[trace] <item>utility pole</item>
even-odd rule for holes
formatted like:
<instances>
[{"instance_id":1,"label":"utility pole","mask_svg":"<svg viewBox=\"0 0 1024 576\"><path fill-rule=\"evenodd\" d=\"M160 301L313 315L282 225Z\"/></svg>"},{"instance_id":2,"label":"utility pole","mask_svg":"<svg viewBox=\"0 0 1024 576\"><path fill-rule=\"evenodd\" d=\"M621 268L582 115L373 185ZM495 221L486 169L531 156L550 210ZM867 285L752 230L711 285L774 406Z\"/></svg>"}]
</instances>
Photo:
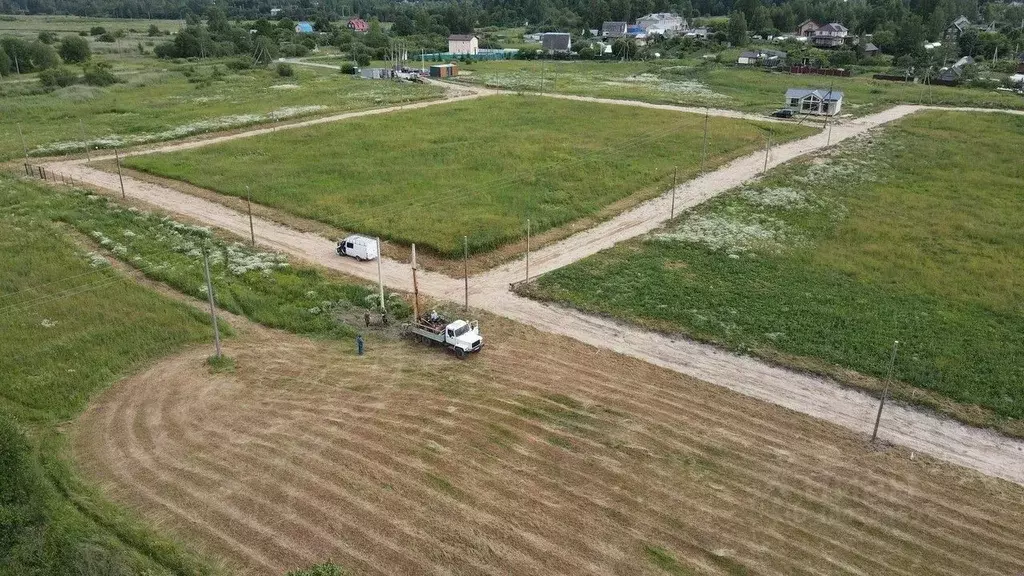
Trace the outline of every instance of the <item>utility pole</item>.
<instances>
[{"instance_id":1,"label":"utility pole","mask_svg":"<svg viewBox=\"0 0 1024 576\"><path fill-rule=\"evenodd\" d=\"M701 168L701 174L703 174L705 169L705 164L707 149L708 126L709 122L709 106L706 106L706 110L704 126L704 130L702 147Z\"/></svg>"},{"instance_id":2,"label":"utility pole","mask_svg":"<svg viewBox=\"0 0 1024 576\"><path fill-rule=\"evenodd\" d=\"M254 227L251 206L251 201L250 188L247 184L246 188L247 196L247 208L250 227L251 240L251 244L254 248L255 246Z\"/></svg>"},{"instance_id":3,"label":"utility pole","mask_svg":"<svg viewBox=\"0 0 1024 576\"><path fill-rule=\"evenodd\" d=\"M899 343L897 339L894 343L891 357L886 380L878 410L871 440L873 444L876 441L880 420L891 381L893 371Z\"/></svg>"},{"instance_id":4,"label":"utility pole","mask_svg":"<svg viewBox=\"0 0 1024 576\"><path fill-rule=\"evenodd\" d=\"M670 219L674 217L674 210L676 193L677 175L677 167L674 167L673 172L673 180L671 194L671 198Z\"/></svg>"},{"instance_id":5,"label":"utility pole","mask_svg":"<svg viewBox=\"0 0 1024 576\"><path fill-rule=\"evenodd\" d=\"M86 134L84 128L84 124L81 118L80 120L80 127L82 138L83 148L85 149L85 153L87 157L87 161L91 161L91 159L88 142L86 138Z\"/></svg>"},{"instance_id":6,"label":"utility pole","mask_svg":"<svg viewBox=\"0 0 1024 576\"><path fill-rule=\"evenodd\" d=\"M16 66L16 70L19 78L21 74L20 70L20 66L17 54L15 54L14 57L15 62Z\"/></svg>"},{"instance_id":7,"label":"utility pole","mask_svg":"<svg viewBox=\"0 0 1024 576\"><path fill-rule=\"evenodd\" d=\"M415 244L412 244L412 261L411 259L412 268L414 291L414 318L416 322L419 322L419 310L418 287L416 272L417 268Z\"/></svg>"},{"instance_id":8,"label":"utility pole","mask_svg":"<svg viewBox=\"0 0 1024 576\"><path fill-rule=\"evenodd\" d=\"M126 199L125 189L124 189L122 173L121 172L121 167L119 159L119 154L117 148L114 148L117 166L120 185L122 193L122 200Z\"/></svg>"},{"instance_id":9,"label":"utility pole","mask_svg":"<svg viewBox=\"0 0 1024 576\"><path fill-rule=\"evenodd\" d=\"M210 308L212 323L214 331L216 356L218 359L221 358L221 348L216 313L214 295L209 268L208 257L206 246L204 244L203 251L204 272Z\"/></svg>"},{"instance_id":10,"label":"utility pole","mask_svg":"<svg viewBox=\"0 0 1024 576\"><path fill-rule=\"evenodd\" d=\"M829 121L832 120L829 112L828 105L826 102L825 107L826 117L825 121L828 128L828 133L826 146L830 146L832 127L833 121ZM826 100L831 100L834 85L834 81L830 84L830 88Z\"/></svg>"},{"instance_id":11,"label":"utility pole","mask_svg":"<svg viewBox=\"0 0 1024 576\"><path fill-rule=\"evenodd\" d=\"M28 164L28 157L27 148L24 137L22 129L20 123L18 125L18 130L21 141L23 147L23 151L26 165Z\"/></svg>"},{"instance_id":12,"label":"utility pole","mask_svg":"<svg viewBox=\"0 0 1024 576\"><path fill-rule=\"evenodd\" d=\"M769 130L767 133L767 137L764 163L763 174L767 172L769 157L770 148L771 142L771 133Z\"/></svg>"},{"instance_id":13,"label":"utility pole","mask_svg":"<svg viewBox=\"0 0 1024 576\"><path fill-rule=\"evenodd\" d=\"M465 297L464 310L468 311L469 296L468 289L468 236L464 236L464 287Z\"/></svg>"},{"instance_id":14,"label":"utility pole","mask_svg":"<svg viewBox=\"0 0 1024 576\"><path fill-rule=\"evenodd\" d=\"M530 219L527 219L527 235L526 258L526 280L528 283L530 278L529 267L530 245L531 228Z\"/></svg>"},{"instance_id":15,"label":"utility pole","mask_svg":"<svg viewBox=\"0 0 1024 576\"><path fill-rule=\"evenodd\" d=\"M380 305L382 316L386 313L384 288L382 274L382 255L380 238L376 237L377 251L377 261Z\"/></svg>"}]
</instances>

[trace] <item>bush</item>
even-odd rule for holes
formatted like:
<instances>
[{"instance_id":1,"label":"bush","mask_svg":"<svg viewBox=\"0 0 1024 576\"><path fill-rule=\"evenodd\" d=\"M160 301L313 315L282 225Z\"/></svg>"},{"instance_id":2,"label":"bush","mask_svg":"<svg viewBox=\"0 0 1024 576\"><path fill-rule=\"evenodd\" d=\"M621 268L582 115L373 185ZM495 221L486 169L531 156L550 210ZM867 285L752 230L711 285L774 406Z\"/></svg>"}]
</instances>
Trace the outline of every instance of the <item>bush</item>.
<instances>
[{"instance_id":1,"label":"bush","mask_svg":"<svg viewBox=\"0 0 1024 576\"><path fill-rule=\"evenodd\" d=\"M39 77L40 82L43 87L48 89L61 88L69 86L78 82L79 78L76 72L72 69L67 67L62 66L56 68L48 69L40 72Z\"/></svg>"},{"instance_id":2,"label":"bush","mask_svg":"<svg viewBox=\"0 0 1024 576\"><path fill-rule=\"evenodd\" d=\"M362 53L356 57L356 61L359 66L369 66L371 62L370 56L366 53Z\"/></svg>"},{"instance_id":3,"label":"bush","mask_svg":"<svg viewBox=\"0 0 1024 576\"><path fill-rule=\"evenodd\" d=\"M238 71L251 69L253 65L252 61L248 57L240 58L228 61L226 65L228 69Z\"/></svg>"},{"instance_id":4,"label":"bush","mask_svg":"<svg viewBox=\"0 0 1024 576\"><path fill-rule=\"evenodd\" d=\"M164 42L154 47L153 53L159 58L178 58L179 54L176 45L172 42Z\"/></svg>"},{"instance_id":5,"label":"bush","mask_svg":"<svg viewBox=\"0 0 1024 576\"><path fill-rule=\"evenodd\" d=\"M89 29L89 34L92 36L97 36L101 35L106 34L105 28L101 26L95 26Z\"/></svg>"},{"instance_id":6,"label":"bush","mask_svg":"<svg viewBox=\"0 0 1024 576\"><path fill-rule=\"evenodd\" d=\"M69 35L63 38L58 51L61 58L67 63L82 63L87 61L91 55L91 50L88 41L82 37Z\"/></svg>"},{"instance_id":7,"label":"bush","mask_svg":"<svg viewBox=\"0 0 1024 576\"><path fill-rule=\"evenodd\" d=\"M353 63L347 62L341 65L340 70L341 74L357 74L357 67Z\"/></svg>"},{"instance_id":8,"label":"bush","mask_svg":"<svg viewBox=\"0 0 1024 576\"><path fill-rule=\"evenodd\" d=\"M279 76L284 77L291 77L295 74L293 68L290 64L284 63L278 63L276 67L276 71Z\"/></svg>"},{"instance_id":9,"label":"bush","mask_svg":"<svg viewBox=\"0 0 1024 576\"><path fill-rule=\"evenodd\" d=\"M0 48L0 76L8 76L11 72L11 68L12 64L10 59L7 55L1 45Z\"/></svg>"},{"instance_id":10,"label":"bush","mask_svg":"<svg viewBox=\"0 0 1024 576\"><path fill-rule=\"evenodd\" d=\"M305 46L301 44L287 43L282 43L280 46L280 55L287 57L301 57L305 56L309 53L309 49Z\"/></svg>"},{"instance_id":11,"label":"bush","mask_svg":"<svg viewBox=\"0 0 1024 576\"><path fill-rule=\"evenodd\" d=\"M96 39L100 42L111 43L116 42L116 36L109 32L105 32Z\"/></svg>"},{"instance_id":12,"label":"bush","mask_svg":"<svg viewBox=\"0 0 1024 576\"><path fill-rule=\"evenodd\" d=\"M108 86L119 82L118 78L112 73L110 64L103 62L87 66L84 71L84 83L93 86Z\"/></svg>"},{"instance_id":13,"label":"bush","mask_svg":"<svg viewBox=\"0 0 1024 576\"><path fill-rule=\"evenodd\" d=\"M38 40L46 44L53 44L57 38L55 34L51 32L47 31L43 31L38 34Z\"/></svg>"},{"instance_id":14,"label":"bush","mask_svg":"<svg viewBox=\"0 0 1024 576\"><path fill-rule=\"evenodd\" d=\"M161 31L159 29L155 24L151 24L148 29L147 35L151 37L157 36L161 35Z\"/></svg>"}]
</instances>

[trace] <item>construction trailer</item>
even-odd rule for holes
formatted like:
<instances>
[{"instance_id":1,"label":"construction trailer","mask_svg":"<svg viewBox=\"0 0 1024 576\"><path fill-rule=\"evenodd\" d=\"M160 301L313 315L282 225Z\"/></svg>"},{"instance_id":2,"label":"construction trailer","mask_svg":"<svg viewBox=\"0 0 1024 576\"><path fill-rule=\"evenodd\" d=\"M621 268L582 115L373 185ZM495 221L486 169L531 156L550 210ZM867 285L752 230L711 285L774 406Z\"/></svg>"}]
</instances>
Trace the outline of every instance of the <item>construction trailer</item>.
<instances>
[{"instance_id":1,"label":"construction trailer","mask_svg":"<svg viewBox=\"0 0 1024 576\"><path fill-rule=\"evenodd\" d=\"M458 66L452 62L448 64L431 65L429 69L429 76L433 78L444 78L453 77L458 75Z\"/></svg>"}]
</instances>

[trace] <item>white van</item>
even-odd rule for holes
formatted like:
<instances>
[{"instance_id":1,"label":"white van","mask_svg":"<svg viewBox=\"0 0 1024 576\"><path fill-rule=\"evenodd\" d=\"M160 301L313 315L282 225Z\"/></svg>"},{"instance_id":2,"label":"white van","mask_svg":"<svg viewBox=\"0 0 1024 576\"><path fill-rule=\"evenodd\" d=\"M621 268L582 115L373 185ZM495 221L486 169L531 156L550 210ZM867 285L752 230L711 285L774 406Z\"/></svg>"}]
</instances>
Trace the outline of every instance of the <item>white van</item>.
<instances>
[{"instance_id":1,"label":"white van","mask_svg":"<svg viewBox=\"0 0 1024 576\"><path fill-rule=\"evenodd\" d=\"M374 238L370 238L358 235L352 235L338 242L337 249L338 254L344 256L349 256L361 261L372 260L379 256L377 242Z\"/></svg>"}]
</instances>

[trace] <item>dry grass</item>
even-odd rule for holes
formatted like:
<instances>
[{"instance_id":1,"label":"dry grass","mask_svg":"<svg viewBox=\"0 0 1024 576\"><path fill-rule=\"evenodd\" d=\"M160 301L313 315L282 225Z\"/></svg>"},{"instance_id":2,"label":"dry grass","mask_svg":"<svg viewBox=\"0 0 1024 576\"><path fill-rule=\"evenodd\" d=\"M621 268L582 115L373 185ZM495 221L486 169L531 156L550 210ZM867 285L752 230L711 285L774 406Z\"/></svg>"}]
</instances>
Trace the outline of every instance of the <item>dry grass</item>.
<instances>
[{"instance_id":1,"label":"dry grass","mask_svg":"<svg viewBox=\"0 0 1024 576\"><path fill-rule=\"evenodd\" d=\"M329 558L358 574L659 574L1014 574L1024 569L1024 489L897 449L875 450L853 433L639 362L501 320L485 318L488 349L463 363L436 351L371 336L366 357L356 358L348 347L258 329L228 343L228 354L236 360L235 373L211 375L205 364L206 347L168 359L106 392L79 422L74 434L75 451L87 475L103 483L113 496L238 566L242 573L273 574Z\"/></svg>"}]
</instances>

